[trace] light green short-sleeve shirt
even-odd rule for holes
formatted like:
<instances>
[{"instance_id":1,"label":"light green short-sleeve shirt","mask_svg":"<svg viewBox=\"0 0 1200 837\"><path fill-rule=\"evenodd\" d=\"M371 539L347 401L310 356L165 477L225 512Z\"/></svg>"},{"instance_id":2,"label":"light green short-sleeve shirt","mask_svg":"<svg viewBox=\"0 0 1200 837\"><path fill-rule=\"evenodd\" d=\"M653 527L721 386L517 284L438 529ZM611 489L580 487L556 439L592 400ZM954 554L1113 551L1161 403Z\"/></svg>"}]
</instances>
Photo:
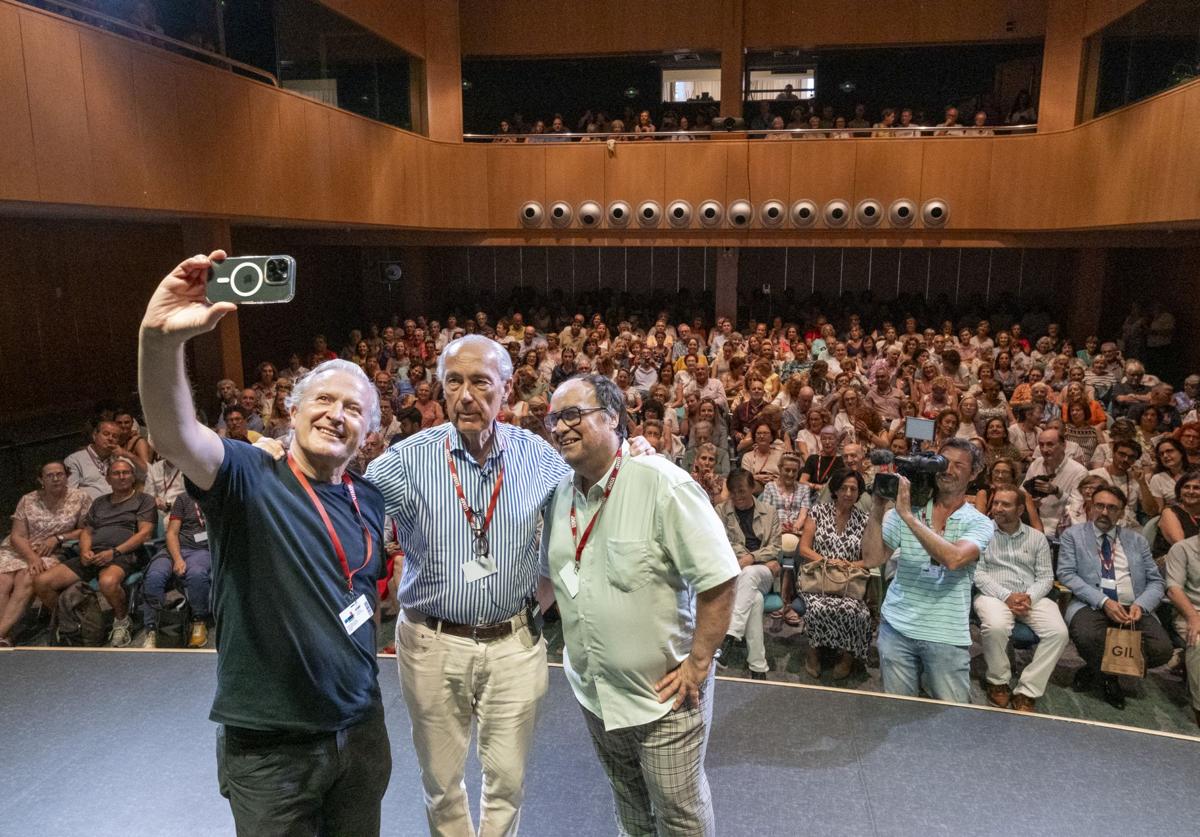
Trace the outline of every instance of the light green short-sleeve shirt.
<instances>
[{"instance_id":1,"label":"light green short-sleeve shirt","mask_svg":"<svg viewBox=\"0 0 1200 837\"><path fill-rule=\"evenodd\" d=\"M576 580L577 593L573 598L561 573L575 573L575 544L569 520L573 497L576 504L578 530L581 537L600 505L608 474L584 495L573 475L561 482L550 500L543 533L543 572L554 582L565 638L564 669L577 699L611 730L653 722L670 711L671 702L660 703L653 685L690 654L695 625L695 595L736 577L740 569L723 527L704 490L687 473L658 455L631 457L624 443L620 470L608 500L586 543Z\"/></svg>"},{"instance_id":2,"label":"light green short-sleeve shirt","mask_svg":"<svg viewBox=\"0 0 1200 837\"><path fill-rule=\"evenodd\" d=\"M882 529L883 539L887 549L900 549L896 574L888 589L880 614L891 627L910 639L939 642L960 646L970 646L969 619L972 584L977 562L953 571L932 562L915 535L892 508L885 516ZM982 557L994 531L994 522L969 503L963 503L947 520L943 537L951 543L966 539L977 545ZM924 511L925 519L930 521L932 514L932 500Z\"/></svg>"}]
</instances>

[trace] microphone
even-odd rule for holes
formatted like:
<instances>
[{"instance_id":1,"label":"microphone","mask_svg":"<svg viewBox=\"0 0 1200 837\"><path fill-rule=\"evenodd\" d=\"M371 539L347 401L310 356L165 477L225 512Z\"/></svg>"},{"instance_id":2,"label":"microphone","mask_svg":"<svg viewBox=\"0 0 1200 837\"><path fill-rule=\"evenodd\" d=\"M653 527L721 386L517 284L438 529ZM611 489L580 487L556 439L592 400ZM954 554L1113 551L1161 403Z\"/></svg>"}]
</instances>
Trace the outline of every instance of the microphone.
<instances>
[{"instance_id":1,"label":"microphone","mask_svg":"<svg viewBox=\"0 0 1200 837\"><path fill-rule=\"evenodd\" d=\"M875 449L870 452L869 457L871 464L877 467L891 465L894 461L894 455L890 450L884 449Z\"/></svg>"}]
</instances>

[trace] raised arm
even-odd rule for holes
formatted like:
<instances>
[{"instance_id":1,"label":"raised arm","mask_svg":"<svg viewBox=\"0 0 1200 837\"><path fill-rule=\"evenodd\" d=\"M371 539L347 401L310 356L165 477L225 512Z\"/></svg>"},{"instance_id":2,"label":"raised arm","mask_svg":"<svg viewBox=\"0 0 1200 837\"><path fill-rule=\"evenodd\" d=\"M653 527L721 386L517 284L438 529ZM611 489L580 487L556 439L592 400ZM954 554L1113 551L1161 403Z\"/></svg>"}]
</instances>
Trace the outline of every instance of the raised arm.
<instances>
[{"instance_id":1,"label":"raised arm","mask_svg":"<svg viewBox=\"0 0 1200 837\"><path fill-rule=\"evenodd\" d=\"M225 258L225 252L218 250L207 256L197 255L183 262L161 281L150 300L141 325L139 340L139 391L149 433L159 454L175 463L190 480L202 489L210 488L223 461L224 449L217 434L196 420L185 364L184 346L191 338L212 330L223 316L236 308L231 302L208 304L205 300L205 280L212 264Z\"/></svg>"}]
</instances>

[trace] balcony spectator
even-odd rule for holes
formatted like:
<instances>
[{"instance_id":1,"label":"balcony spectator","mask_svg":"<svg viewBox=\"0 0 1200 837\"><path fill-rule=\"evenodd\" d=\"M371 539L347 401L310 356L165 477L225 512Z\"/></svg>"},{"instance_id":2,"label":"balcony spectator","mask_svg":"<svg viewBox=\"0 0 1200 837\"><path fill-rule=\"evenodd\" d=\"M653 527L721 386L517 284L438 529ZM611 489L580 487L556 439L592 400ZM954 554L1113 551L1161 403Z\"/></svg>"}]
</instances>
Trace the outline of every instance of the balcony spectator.
<instances>
[{"instance_id":1,"label":"balcony spectator","mask_svg":"<svg viewBox=\"0 0 1200 837\"><path fill-rule=\"evenodd\" d=\"M686 115L680 115L677 125L669 139L672 141L692 141L696 139L691 133L691 123Z\"/></svg>"},{"instance_id":2,"label":"balcony spectator","mask_svg":"<svg viewBox=\"0 0 1200 837\"><path fill-rule=\"evenodd\" d=\"M795 93L793 84L785 84L784 90L775 96L776 101L781 101L785 102L794 101L799 101L799 96Z\"/></svg>"},{"instance_id":3,"label":"balcony spectator","mask_svg":"<svg viewBox=\"0 0 1200 837\"><path fill-rule=\"evenodd\" d=\"M954 136L963 134L959 121L959 109L952 105L945 108L943 121L934 126L941 130L935 131L935 136Z\"/></svg>"},{"instance_id":4,"label":"balcony spectator","mask_svg":"<svg viewBox=\"0 0 1200 837\"><path fill-rule=\"evenodd\" d=\"M1034 124L1038 121L1037 112L1032 103L1029 92L1025 90L1020 90L1015 97L1005 123L1011 125Z\"/></svg>"},{"instance_id":5,"label":"balcony spectator","mask_svg":"<svg viewBox=\"0 0 1200 837\"><path fill-rule=\"evenodd\" d=\"M500 143L515 143L520 142L511 123L506 119L501 119L497 129L494 134L493 142Z\"/></svg>"},{"instance_id":6,"label":"balcony spectator","mask_svg":"<svg viewBox=\"0 0 1200 837\"><path fill-rule=\"evenodd\" d=\"M847 129L847 122L844 116L839 115L834 118L834 130L828 134L828 138L839 139L846 139L851 138L852 134Z\"/></svg>"},{"instance_id":7,"label":"balcony spectator","mask_svg":"<svg viewBox=\"0 0 1200 837\"><path fill-rule=\"evenodd\" d=\"M633 129L634 134L639 135L637 139L653 139L653 136L645 136L655 134L657 129L651 118L649 110L642 110L638 115L637 120Z\"/></svg>"},{"instance_id":8,"label":"balcony spectator","mask_svg":"<svg viewBox=\"0 0 1200 837\"><path fill-rule=\"evenodd\" d=\"M882 109L880 121L874 124L873 128L880 129L890 129L894 127L896 123L896 113L895 109L890 107ZM872 136L879 137L890 137L895 135L893 131L889 130L878 130Z\"/></svg>"},{"instance_id":9,"label":"balcony spectator","mask_svg":"<svg viewBox=\"0 0 1200 837\"><path fill-rule=\"evenodd\" d=\"M987 127L988 121L988 114L984 111L980 110L975 113L971 127L961 132L963 134L977 136L991 136L996 133L992 128Z\"/></svg>"},{"instance_id":10,"label":"balcony spectator","mask_svg":"<svg viewBox=\"0 0 1200 837\"><path fill-rule=\"evenodd\" d=\"M910 108L901 108L899 115L899 122L896 130L893 131L889 134L894 137L917 137L922 134L918 129L918 124L914 122L914 111Z\"/></svg>"}]
</instances>

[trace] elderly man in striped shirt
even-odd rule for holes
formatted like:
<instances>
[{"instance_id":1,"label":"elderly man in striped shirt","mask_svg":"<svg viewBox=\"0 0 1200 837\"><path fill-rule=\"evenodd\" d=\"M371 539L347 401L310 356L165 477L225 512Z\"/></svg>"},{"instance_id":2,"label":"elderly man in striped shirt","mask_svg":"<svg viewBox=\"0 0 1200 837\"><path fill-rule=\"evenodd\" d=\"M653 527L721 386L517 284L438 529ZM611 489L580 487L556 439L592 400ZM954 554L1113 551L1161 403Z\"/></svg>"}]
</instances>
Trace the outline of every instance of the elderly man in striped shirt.
<instances>
[{"instance_id":1,"label":"elderly man in striped shirt","mask_svg":"<svg viewBox=\"0 0 1200 837\"><path fill-rule=\"evenodd\" d=\"M1021 522L1020 516L1025 504L1018 488L996 488L991 503L991 515L997 528L977 566L974 582L980 593L974 600L975 611L980 620L983 651L987 668L986 687L988 702L1002 708L1012 708L1019 711L1032 712L1068 642L1068 630L1056 604L1048 598L1054 579L1049 543L1042 533ZM1022 672L1015 690L1010 693L1011 673L1007 644L1017 619L1027 624L1040 639L1031 662Z\"/></svg>"}]
</instances>

